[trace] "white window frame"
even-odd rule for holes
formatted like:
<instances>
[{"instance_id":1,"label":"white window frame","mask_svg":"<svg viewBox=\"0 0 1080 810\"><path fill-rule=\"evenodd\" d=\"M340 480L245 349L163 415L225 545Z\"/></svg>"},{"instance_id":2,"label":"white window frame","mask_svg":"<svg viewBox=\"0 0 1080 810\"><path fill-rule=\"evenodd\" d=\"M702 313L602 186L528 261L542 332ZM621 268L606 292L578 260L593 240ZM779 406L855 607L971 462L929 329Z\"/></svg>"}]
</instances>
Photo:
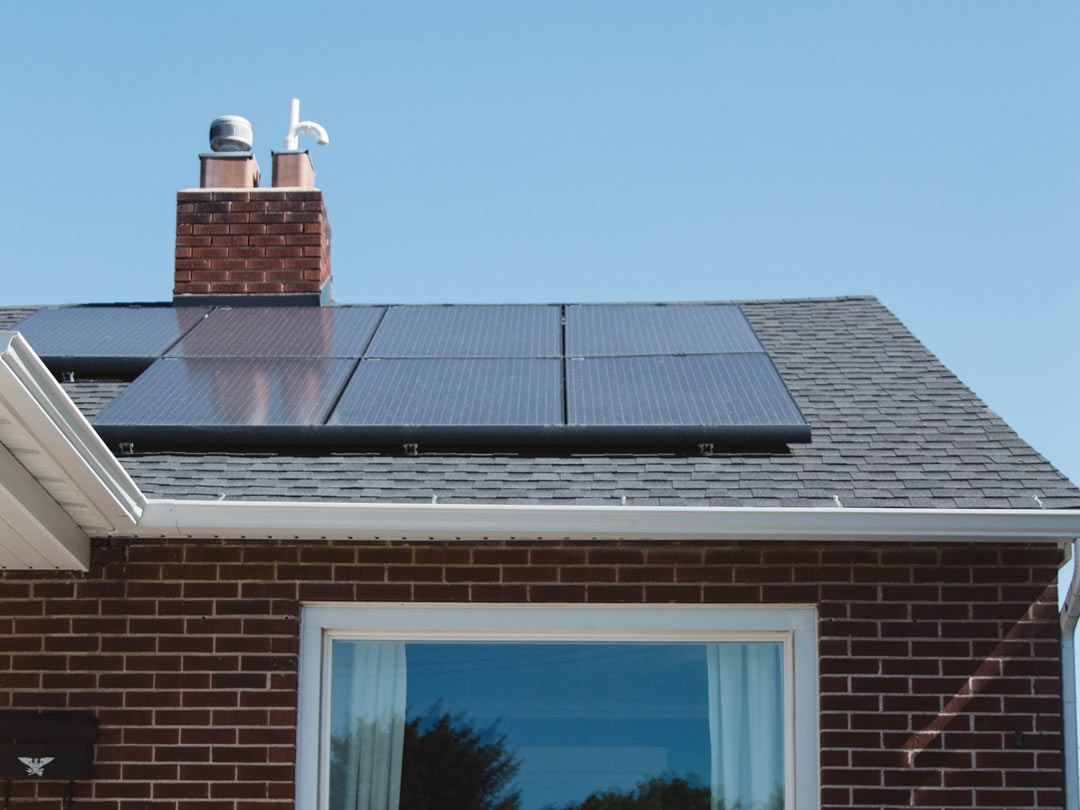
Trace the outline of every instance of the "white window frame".
<instances>
[{"instance_id":1,"label":"white window frame","mask_svg":"<svg viewBox=\"0 0 1080 810\"><path fill-rule=\"evenodd\" d=\"M323 809L328 808L330 657L332 640L564 642L653 642L780 641L783 647L785 742L785 810L817 810L819 803L818 669L817 614L815 606L656 606L387 603L312 603L301 606L296 782L296 807Z\"/></svg>"}]
</instances>

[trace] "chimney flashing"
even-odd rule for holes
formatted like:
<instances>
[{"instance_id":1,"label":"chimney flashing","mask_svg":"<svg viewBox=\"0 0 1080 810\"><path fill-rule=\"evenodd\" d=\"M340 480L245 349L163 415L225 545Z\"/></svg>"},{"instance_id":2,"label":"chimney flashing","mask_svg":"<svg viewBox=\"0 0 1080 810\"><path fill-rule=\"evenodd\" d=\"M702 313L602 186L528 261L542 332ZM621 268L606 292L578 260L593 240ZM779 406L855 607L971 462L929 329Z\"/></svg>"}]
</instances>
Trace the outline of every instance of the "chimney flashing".
<instances>
[{"instance_id":1,"label":"chimney flashing","mask_svg":"<svg viewBox=\"0 0 1080 810\"><path fill-rule=\"evenodd\" d=\"M174 294L173 306L230 307L286 307L309 306L332 306L333 302L330 282L328 281L319 293L283 294L264 293L260 294Z\"/></svg>"}]
</instances>

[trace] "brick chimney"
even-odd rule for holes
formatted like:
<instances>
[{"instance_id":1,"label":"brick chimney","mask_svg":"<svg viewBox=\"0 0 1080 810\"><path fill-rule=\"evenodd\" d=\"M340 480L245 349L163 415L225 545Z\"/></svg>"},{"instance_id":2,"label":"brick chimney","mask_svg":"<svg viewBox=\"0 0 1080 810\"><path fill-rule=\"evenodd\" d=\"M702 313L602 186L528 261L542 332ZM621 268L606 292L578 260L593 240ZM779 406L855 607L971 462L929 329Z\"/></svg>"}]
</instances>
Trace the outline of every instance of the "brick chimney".
<instances>
[{"instance_id":1,"label":"brick chimney","mask_svg":"<svg viewBox=\"0 0 1080 810\"><path fill-rule=\"evenodd\" d=\"M174 289L174 304L284 305L323 304L330 302L331 275L330 254L331 233L322 191L314 186L314 170L307 151L292 150L273 154L272 188L258 188L260 174L251 151L218 151L201 154L200 188L178 191ZM211 142L214 146L214 127L221 119L211 127ZM246 143L250 150L250 124Z\"/></svg>"}]
</instances>

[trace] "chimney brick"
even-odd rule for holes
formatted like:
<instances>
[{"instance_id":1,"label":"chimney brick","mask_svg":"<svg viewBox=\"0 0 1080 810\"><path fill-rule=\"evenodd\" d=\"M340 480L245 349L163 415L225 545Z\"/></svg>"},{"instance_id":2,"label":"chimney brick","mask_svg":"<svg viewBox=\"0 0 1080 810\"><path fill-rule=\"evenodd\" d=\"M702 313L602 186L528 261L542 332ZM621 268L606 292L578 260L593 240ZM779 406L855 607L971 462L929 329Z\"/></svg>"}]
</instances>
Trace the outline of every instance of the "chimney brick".
<instances>
[{"instance_id":1,"label":"chimney brick","mask_svg":"<svg viewBox=\"0 0 1080 810\"><path fill-rule=\"evenodd\" d=\"M177 196L177 235L175 257L174 300L191 295L231 295L320 294L331 279L331 233L322 191L315 189L201 189L180 191Z\"/></svg>"}]
</instances>

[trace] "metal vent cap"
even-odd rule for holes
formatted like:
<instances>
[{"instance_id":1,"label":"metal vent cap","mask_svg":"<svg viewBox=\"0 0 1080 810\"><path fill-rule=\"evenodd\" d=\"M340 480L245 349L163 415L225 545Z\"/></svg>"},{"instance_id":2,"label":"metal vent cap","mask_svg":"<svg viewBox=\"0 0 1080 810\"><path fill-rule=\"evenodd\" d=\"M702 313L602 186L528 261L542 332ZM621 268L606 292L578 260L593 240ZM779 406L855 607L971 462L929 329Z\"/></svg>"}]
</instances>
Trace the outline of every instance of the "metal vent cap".
<instances>
[{"instance_id":1,"label":"metal vent cap","mask_svg":"<svg viewBox=\"0 0 1080 810\"><path fill-rule=\"evenodd\" d=\"M241 116L228 115L215 118L210 125L210 147L213 152L228 152L251 151L253 143L253 130L249 121Z\"/></svg>"}]
</instances>

